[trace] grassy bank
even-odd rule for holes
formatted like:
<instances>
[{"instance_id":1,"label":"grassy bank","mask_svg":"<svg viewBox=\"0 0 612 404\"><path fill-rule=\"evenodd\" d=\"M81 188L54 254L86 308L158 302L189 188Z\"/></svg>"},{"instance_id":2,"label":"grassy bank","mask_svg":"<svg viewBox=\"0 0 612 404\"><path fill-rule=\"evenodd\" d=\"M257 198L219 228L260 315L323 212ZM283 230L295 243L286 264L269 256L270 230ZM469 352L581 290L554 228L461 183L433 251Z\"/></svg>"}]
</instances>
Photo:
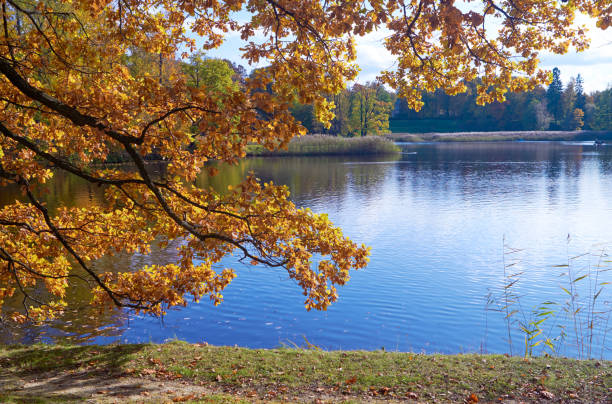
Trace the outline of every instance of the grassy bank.
<instances>
[{"instance_id":1,"label":"grassy bank","mask_svg":"<svg viewBox=\"0 0 612 404\"><path fill-rule=\"evenodd\" d=\"M348 138L320 135L310 135L292 139L287 150L270 151L259 145L249 145L247 151L248 155L255 156L301 156L324 155L374 155L395 153L401 150L392 142L394 141L381 137L373 137L373 136L353 138Z\"/></svg>"},{"instance_id":2,"label":"grassy bank","mask_svg":"<svg viewBox=\"0 0 612 404\"><path fill-rule=\"evenodd\" d=\"M40 345L0 347L0 402L80 402L86 399L96 402L255 402L259 401L290 402L370 402L374 401L467 402L533 401L560 402L605 402L612 393L612 363L608 361L583 361L555 358L525 359L500 355L429 355L375 351L325 351L292 349L256 350L174 342L161 345L59 346Z\"/></svg>"},{"instance_id":3,"label":"grassy bank","mask_svg":"<svg viewBox=\"0 0 612 404\"><path fill-rule=\"evenodd\" d=\"M466 132L444 133L393 133L386 136L389 139L398 142L431 142L429 141L442 142L473 141L515 141L519 140L536 141L558 140L569 141L585 141L600 140L612 142L612 132L608 131L508 131L506 132Z\"/></svg>"}]
</instances>

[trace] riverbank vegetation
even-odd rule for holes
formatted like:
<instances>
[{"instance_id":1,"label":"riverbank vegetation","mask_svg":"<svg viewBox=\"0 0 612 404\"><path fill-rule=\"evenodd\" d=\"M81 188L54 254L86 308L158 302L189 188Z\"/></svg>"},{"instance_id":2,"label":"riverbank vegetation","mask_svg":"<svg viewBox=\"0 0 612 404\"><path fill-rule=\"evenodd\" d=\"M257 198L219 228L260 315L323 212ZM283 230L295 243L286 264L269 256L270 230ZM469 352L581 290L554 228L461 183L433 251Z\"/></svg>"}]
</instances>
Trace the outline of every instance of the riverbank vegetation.
<instances>
[{"instance_id":1,"label":"riverbank vegetation","mask_svg":"<svg viewBox=\"0 0 612 404\"><path fill-rule=\"evenodd\" d=\"M612 141L612 131L592 131L582 130L580 131L510 131L488 132L465 132L443 133L439 132L427 133L392 133L385 136L387 138L396 142L454 142L477 141L591 141L598 140L606 142Z\"/></svg>"},{"instance_id":2,"label":"riverbank vegetation","mask_svg":"<svg viewBox=\"0 0 612 404\"><path fill-rule=\"evenodd\" d=\"M561 299L551 296L545 299L527 294L520 289L528 276L529 268L525 260L526 250L508 246L504 238L503 253L503 283L498 287L489 289L485 311L491 311L503 316L506 330L506 339L509 355L522 354L525 358L542 355L558 355L569 352L571 356L580 359L605 358L610 356L610 346L608 337L612 312L612 305L608 298L610 285L605 276L612 268L612 261L609 254L610 244L598 244L586 252L574 255L568 255L562 262L548 266L548 275L552 283L556 281L558 290L563 292ZM567 235L568 251L571 237ZM483 344L486 352L486 336Z\"/></svg>"},{"instance_id":3,"label":"riverbank vegetation","mask_svg":"<svg viewBox=\"0 0 612 404\"><path fill-rule=\"evenodd\" d=\"M204 402L253 402L261 400L283 402L348 402L401 400L427 402L527 401L604 403L609 397L612 380L612 361L582 361L570 359L546 357L526 359L501 355L431 355L378 351L323 351L316 349L252 349L172 342L160 345L54 346L41 345L0 347L0 356L2 389L0 398L4 402L56 402L77 402L86 398L101 402L144 400Z\"/></svg>"},{"instance_id":4,"label":"riverbank vegetation","mask_svg":"<svg viewBox=\"0 0 612 404\"><path fill-rule=\"evenodd\" d=\"M247 155L258 156L298 156L321 155L374 155L398 153L400 149L392 140L385 138L372 136L353 138L345 138L322 135L310 135L292 139L288 146L287 150L277 150L271 151L259 145L250 145L247 149Z\"/></svg>"}]
</instances>

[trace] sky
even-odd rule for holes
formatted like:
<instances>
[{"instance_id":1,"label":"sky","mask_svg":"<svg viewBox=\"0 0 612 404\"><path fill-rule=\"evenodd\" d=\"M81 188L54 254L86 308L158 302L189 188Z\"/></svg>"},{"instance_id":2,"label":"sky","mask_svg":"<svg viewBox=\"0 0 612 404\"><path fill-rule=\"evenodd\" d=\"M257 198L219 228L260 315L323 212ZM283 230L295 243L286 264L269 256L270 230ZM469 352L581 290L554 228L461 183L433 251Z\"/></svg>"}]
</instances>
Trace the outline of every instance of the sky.
<instances>
[{"instance_id":1,"label":"sky","mask_svg":"<svg viewBox=\"0 0 612 404\"><path fill-rule=\"evenodd\" d=\"M572 50L565 55L541 54L540 59L540 67L551 71L555 66L560 69L562 82L567 83L571 77L575 77L580 73L584 81L584 88L587 93L605 89L612 86L612 28L605 31L596 28L593 22L586 16L578 16L577 23L586 24L591 42L590 48L583 52L578 53ZM393 69L396 60L383 46L383 41L389 30L379 30L357 39L357 63L361 70L356 81L362 83L374 80L381 71L387 69ZM242 65L249 71L253 68L264 66L265 62L257 66L250 66L241 58L239 48L244 45L237 32L230 32L222 46L207 53L209 57L225 58Z\"/></svg>"}]
</instances>

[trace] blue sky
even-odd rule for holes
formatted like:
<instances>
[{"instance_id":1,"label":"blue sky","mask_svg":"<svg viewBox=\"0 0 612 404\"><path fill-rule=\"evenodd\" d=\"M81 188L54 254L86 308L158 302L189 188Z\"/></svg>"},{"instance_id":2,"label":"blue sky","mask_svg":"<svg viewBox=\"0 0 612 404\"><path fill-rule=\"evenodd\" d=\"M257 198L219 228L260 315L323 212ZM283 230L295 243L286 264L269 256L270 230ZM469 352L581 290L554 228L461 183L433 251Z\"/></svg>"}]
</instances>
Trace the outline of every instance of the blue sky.
<instances>
[{"instance_id":1,"label":"blue sky","mask_svg":"<svg viewBox=\"0 0 612 404\"><path fill-rule=\"evenodd\" d=\"M605 89L612 86L612 28L606 31L598 30L588 17L578 16L577 22L588 26L591 43L590 48L584 52L578 53L571 51L566 55L541 54L541 67L550 70L557 66L561 71L561 80L566 84L570 78L581 74L584 80L584 87L587 92ZM383 40L389 31L379 30L361 38L357 38L357 63L360 67L361 71L357 81L362 82L374 80L381 70L394 68L395 58L383 47ZM208 52L207 56L225 58L245 66L248 71L257 66L249 66L241 57L239 49L243 44L237 32L229 32L224 43L220 48ZM260 66L266 65L263 62Z\"/></svg>"}]
</instances>

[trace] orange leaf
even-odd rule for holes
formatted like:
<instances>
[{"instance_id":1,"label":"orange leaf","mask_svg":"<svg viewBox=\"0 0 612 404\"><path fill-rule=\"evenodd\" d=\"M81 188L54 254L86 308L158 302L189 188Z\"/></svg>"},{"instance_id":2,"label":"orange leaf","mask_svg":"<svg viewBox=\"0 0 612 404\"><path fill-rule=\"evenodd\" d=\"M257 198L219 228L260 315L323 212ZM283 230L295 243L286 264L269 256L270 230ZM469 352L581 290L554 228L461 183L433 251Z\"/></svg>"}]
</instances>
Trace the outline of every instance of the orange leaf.
<instances>
[{"instance_id":1,"label":"orange leaf","mask_svg":"<svg viewBox=\"0 0 612 404\"><path fill-rule=\"evenodd\" d=\"M351 378L346 380L345 383L346 385L350 385L355 383L357 380L356 376Z\"/></svg>"}]
</instances>

